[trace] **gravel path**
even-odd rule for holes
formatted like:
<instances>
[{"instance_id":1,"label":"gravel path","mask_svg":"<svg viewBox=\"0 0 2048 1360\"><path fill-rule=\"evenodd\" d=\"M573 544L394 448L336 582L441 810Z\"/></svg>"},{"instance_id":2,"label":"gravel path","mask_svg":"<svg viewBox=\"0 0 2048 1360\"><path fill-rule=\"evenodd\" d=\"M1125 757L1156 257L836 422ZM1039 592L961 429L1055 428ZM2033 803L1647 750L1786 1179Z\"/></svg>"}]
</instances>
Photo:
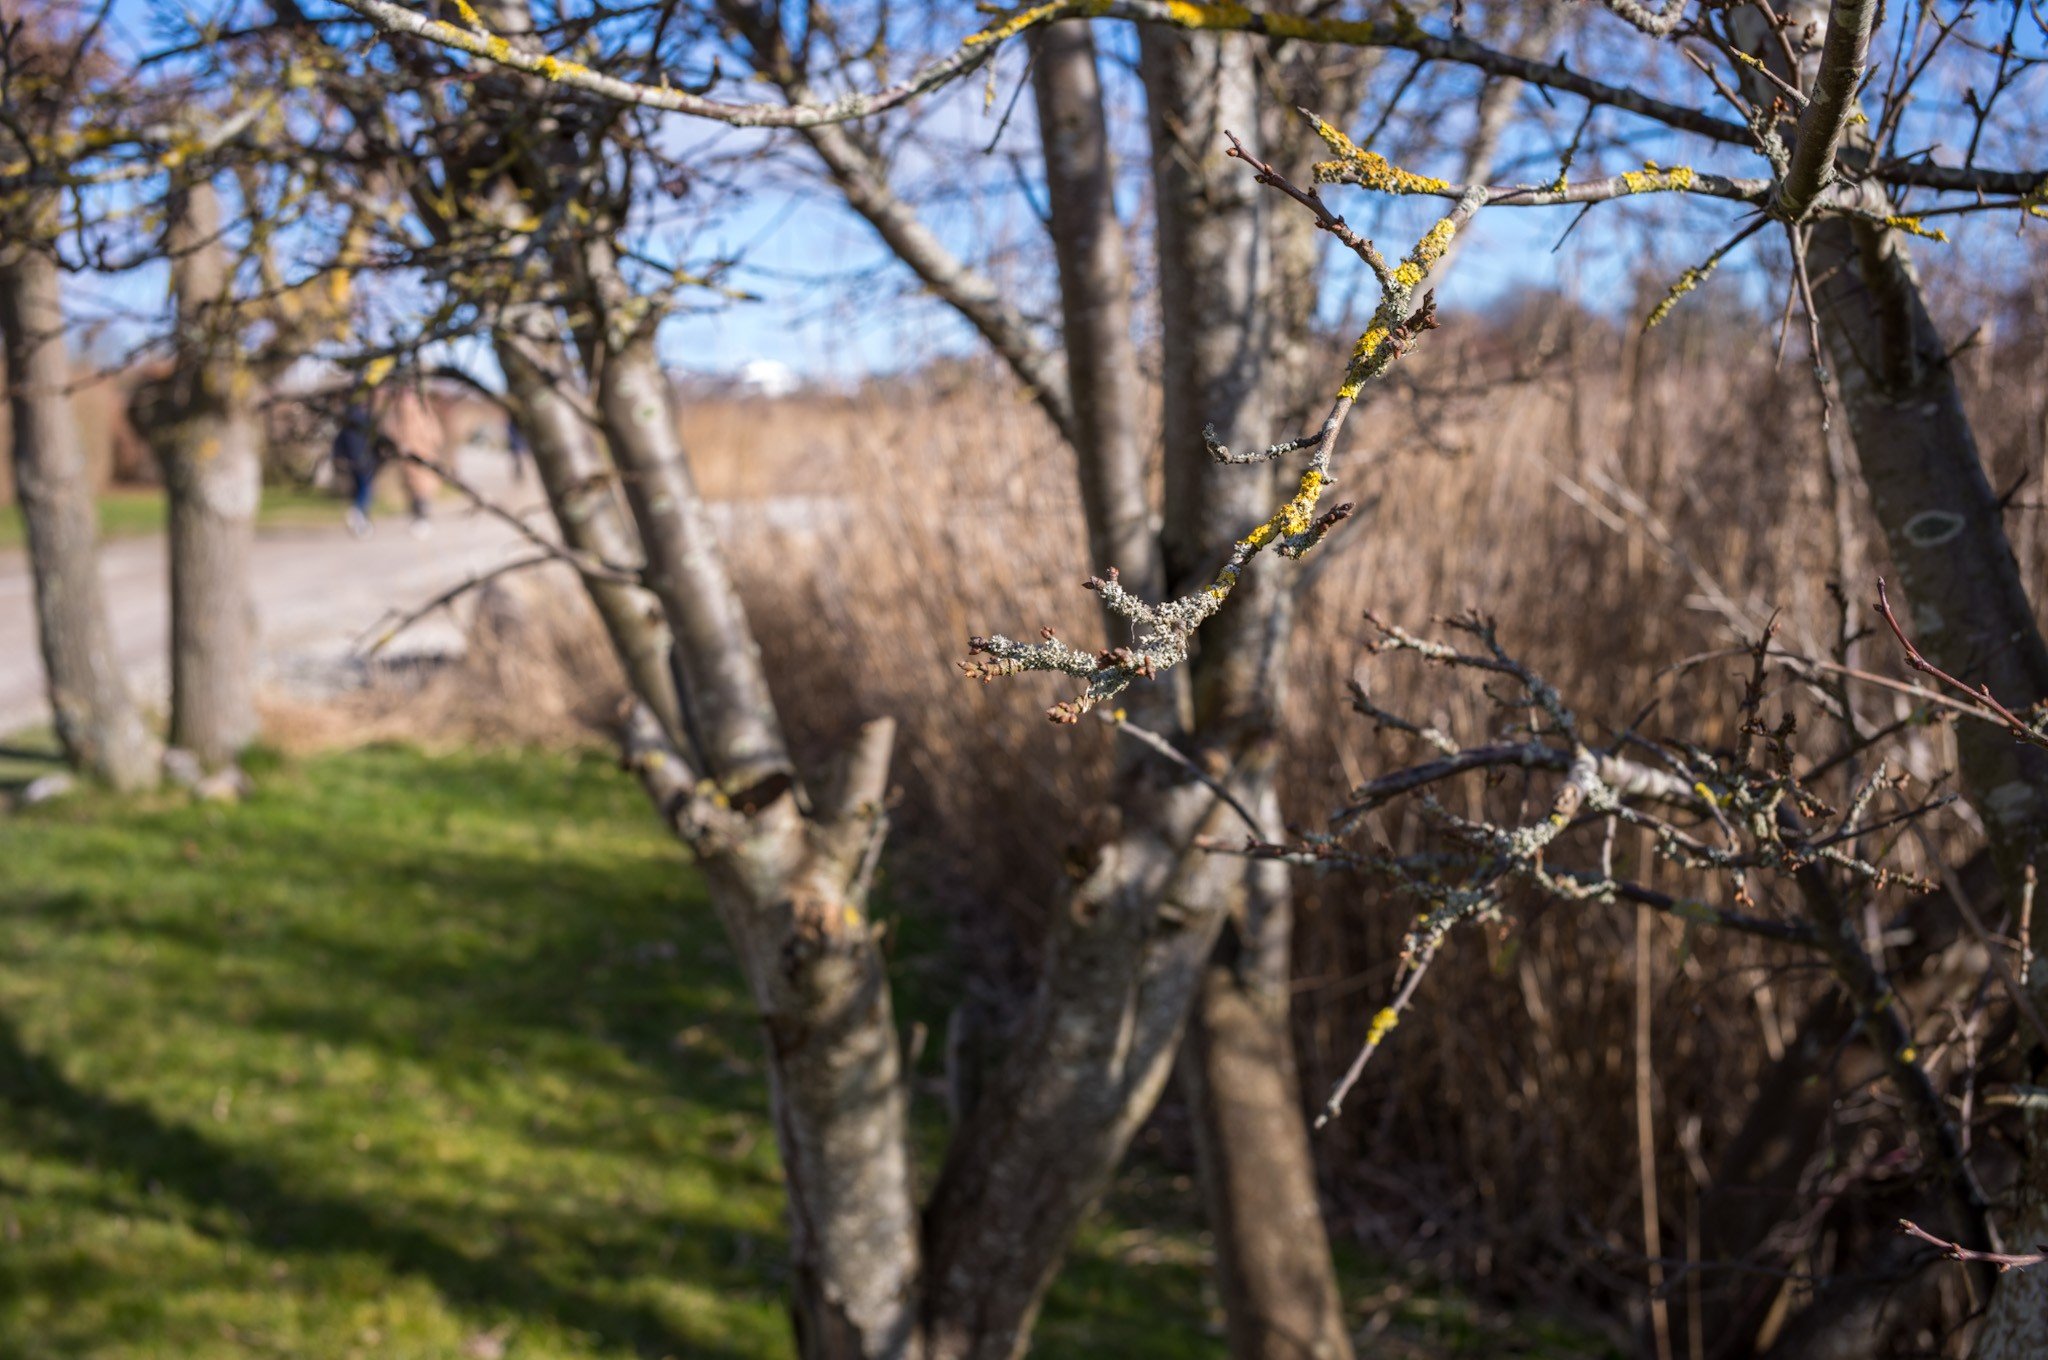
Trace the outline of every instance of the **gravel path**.
<instances>
[{"instance_id":1,"label":"gravel path","mask_svg":"<svg viewBox=\"0 0 2048 1360\"><path fill-rule=\"evenodd\" d=\"M412 538L403 515L386 512L371 536L360 541L346 534L339 500L330 526L259 530L254 573L262 658L267 681L314 689L345 674L356 645L394 610L422 603L436 593L527 551L515 531L495 518L469 512L444 491L430 537ZM161 536L116 540L102 545L101 571L115 635L131 684L146 703L161 708L167 700L168 598L166 550ZM0 734L46 723L48 716L25 553L17 549L0 553ZM464 461L463 474L499 504L521 510L538 506L539 488L512 486L503 460L484 456ZM462 645L459 630L443 615L420 623L392 646L396 652L444 652Z\"/></svg>"}]
</instances>

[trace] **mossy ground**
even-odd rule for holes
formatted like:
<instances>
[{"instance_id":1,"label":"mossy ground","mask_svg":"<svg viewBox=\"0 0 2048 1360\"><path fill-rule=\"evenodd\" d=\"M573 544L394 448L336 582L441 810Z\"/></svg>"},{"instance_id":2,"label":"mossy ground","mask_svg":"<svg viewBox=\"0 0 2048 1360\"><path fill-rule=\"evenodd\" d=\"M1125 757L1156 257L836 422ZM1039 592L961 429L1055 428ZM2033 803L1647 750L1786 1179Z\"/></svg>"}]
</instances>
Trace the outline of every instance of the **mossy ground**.
<instances>
[{"instance_id":1,"label":"mossy ground","mask_svg":"<svg viewBox=\"0 0 2048 1360\"><path fill-rule=\"evenodd\" d=\"M239 808L81 796L0 819L0 1354L21 1360L255 1357L671 1357L760 1360L789 1356L780 1180L752 1017L718 928L680 851L661 834L631 783L595 754L423 754L383 748L258 765L259 794ZM1216 1357L1222 1349L1190 1192L1143 1165L1126 1172L1109 1210L1087 1229L1048 1309L1037 1353L1057 1357ZM1396 1321L1403 1354L1586 1354L1535 1329L1495 1326L1433 1295ZM906 1020L939 1015L946 969L910 928L898 964Z\"/></svg>"}]
</instances>

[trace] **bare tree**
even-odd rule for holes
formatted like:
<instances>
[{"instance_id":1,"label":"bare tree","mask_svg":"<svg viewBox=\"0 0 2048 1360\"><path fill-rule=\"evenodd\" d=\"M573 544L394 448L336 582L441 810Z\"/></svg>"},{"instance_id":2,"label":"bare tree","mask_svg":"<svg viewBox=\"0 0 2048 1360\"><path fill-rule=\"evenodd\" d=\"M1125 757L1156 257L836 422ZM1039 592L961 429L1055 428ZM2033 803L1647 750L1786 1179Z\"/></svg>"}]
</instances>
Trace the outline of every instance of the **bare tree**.
<instances>
[{"instance_id":1,"label":"bare tree","mask_svg":"<svg viewBox=\"0 0 2048 1360\"><path fill-rule=\"evenodd\" d=\"M0 258L0 332L5 341L16 492L26 528L42 652L57 736L74 767L128 792L155 785L161 750L130 694L115 649L99 578L97 501L70 395L72 380L57 265L43 245L17 239Z\"/></svg>"},{"instance_id":2,"label":"bare tree","mask_svg":"<svg viewBox=\"0 0 2048 1360\"><path fill-rule=\"evenodd\" d=\"M138 393L138 412L163 469L170 504L171 660L171 745L192 753L206 772L232 766L256 733L256 621L249 567L261 492L263 431L257 377L244 355L233 288L236 254L226 237L217 190L200 177L177 185L166 204L165 248L171 264L175 317L172 366L164 381Z\"/></svg>"},{"instance_id":3,"label":"bare tree","mask_svg":"<svg viewBox=\"0 0 2048 1360\"><path fill-rule=\"evenodd\" d=\"M841 1161L856 1141L817 1073L778 1046L778 1098L805 1289L803 1337L814 1353L863 1353L880 1338L942 1356L1017 1352L1060 1249L1155 1095L1228 909L1249 880L1188 849L1227 823L1271 815L1256 781L1268 707L1286 672L1268 644L1289 606L1269 559L1312 552L1343 513L1323 506L1343 425L1362 389L1436 323L1422 285L1472 213L1488 205L1590 204L1675 193L1738 205L1752 220L1673 288L1674 302L1766 224L1790 245L1792 298L1812 320L1814 359L1830 354L1827 400L1842 402L1932 664L2017 714L2042 697L2041 645L1938 344L1905 265L1905 237L1933 231L1903 203L1910 193L1977 195L1956 210L2028 212L2048 172L1977 166L1975 136L1962 166L1897 149L1898 113L1925 64L1909 21L1885 107L1859 118L1876 6L1845 0L1812 30L1771 19L1761 55L1684 5L1606 4L1644 39L1697 59L1714 94L1668 97L1402 18L1378 23L1156 0L1072 0L1009 14L891 86L824 99L754 41L786 104L727 103L665 81L644 83L562 59L502 15L449 24L382 0L346 0L380 24L590 96L744 125L793 127L828 143L843 120L886 110L984 65L1003 41L1070 16L1140 21L1161 196L1188 209L1160 216L1161 263L1168 280L1168 485L1158 596L1137 593L1113 575L1092 584L1132 642L1091 653L1058 640L975 639L979 677L1054 671L1082 686L1052 714L1067 722L1122 701L1136 686L1185 687L1189 749L1131 789L1123 823L1053 922L1044 973L995 1085L957 1132L918 1243L905 1237L897 1070L879 1056L886 1000L835 1011L861 1026L821 1031L860 1079L868 1160ZM573 325L682 662L685 716L704 780L748 820L700 847L715 880L756 863L727 912L772 1030L835 993L815 975L764 981L765 953L808 959L804 912L761 905L796 901L782 800L796 786L749 637L660 417L646 312L635 307L615 246L593 234L568 259L589 318ZM1240 46L1215 41L1218 29L1278 40L1408 51L1761 157L1769 173L1748 177L1660 164L1572 181L1569 163L1548 183L1452 182L1403 170L1327 121L1313 124L1332 153L1315 180L1457 205L1396 265L1265 157ZM1272 350L1260 306L1259 203L1220 177L1223 123L1244 119L1237 152L1260 181L1298 201L1372 272L1382 296L1321 427L1253 454L1277 422L1257 365ZM1883 871L1773 819L1792 790L1770 781L1727 788L1762 843L1733 848L1678 841L1701 864L1737 871L1787 864L1813 922L1798 938L1817 947L1853 1002L1949 1204L1960 1250L1987 1261L1989 1210L1935 1090L1888 1018L1889 981L1855 941L1840 897L1801 868L1817 860L1867 880ZM2009 908L2038 832L2036 754L2008 734L1965 739L1963 780L2006 866ZM1441 898L1431 918L1447 928L1483 905L1501 875L1555 879L1539 856L1605 781L1575 738L1561 804L1541 826L1467 833L1483 853L1482 881ZM963 307L1071 439L1082 430L1070 378L1034 344L1004 348L1015 315L972 279L952 274ZM947 261L905 221L862 162L821 150L835 178L929 283L948 279ZM2038 1345L2038 1307L2009 1285L1983 1334L1988 1355ZM716 820L678 784L659 784L667 811L693 839ZM863 1253L860 1282L882 1281L896 1311L836 1272L832 1242ZM1266 486L1273 460L1307 456L1292 494ZM1225 436L1204 438L1218 468L1183 461L1212 411ZM1408 998L1442 937L1435 925L1415 942ZM1528 697L1569 738L1573 719L1531 682ZM865 1185L867 1214L849 1216L836 1191ZM1721 911L1718 924L1772 934L1775 925ZM879 973L855 947L848 967L879 991ZM1372 1049L1400 1019L1400 999L1374 1024ZM1786 55L1763 95L1749 74L1776 61ZM1515 676L1498 653L1464 664ZM1713 95L1735 102L1739 122L1710 108ZM538 207L562 201L556 180Z\"/></svg>"},{"instance_id":4,"label":"bare tree","mask_svg":"<svg viewBox=\"0 0 2048 1360\"><path fill-rule=\"evenodd\" d=\"M4 340L16 492L26 528L41 647L57 737L73 767L122 790L145 789L158 781L160 746L137 708L117 659L99 577L97 499L71 398L73 379L56 246L64 228L57 188L70 161L66 131L79 82L94 63L94 28L86 24L67 26L61 10L36 16L37 26L0 9L0 87L10 113L0 134L0 149L14 166L0 249L0 340Z\"/></svg>"}]
</instances>

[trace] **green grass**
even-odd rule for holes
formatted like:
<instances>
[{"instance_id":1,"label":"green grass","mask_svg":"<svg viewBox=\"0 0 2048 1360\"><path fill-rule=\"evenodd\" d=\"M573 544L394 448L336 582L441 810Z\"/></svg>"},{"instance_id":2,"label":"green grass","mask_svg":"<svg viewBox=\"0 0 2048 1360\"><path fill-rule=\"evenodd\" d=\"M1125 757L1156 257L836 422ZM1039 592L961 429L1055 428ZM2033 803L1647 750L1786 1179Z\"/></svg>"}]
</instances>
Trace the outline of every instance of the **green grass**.
<instances>
[{"instance_id":1,"label":"green grass","mask_svg":"<svg viewBox=\"0 0 2048 1360\"><path fill-rule=\"evenodd\" d=\"M677 1357L759 1360L789 1356L781 1188L753 1021L719 930L685 861L611 762L593 755L425 755L376 748L293 763L258 762L258 795L239 808L81 796L0 820L0 1354L17 1360L254 1357ZM1089 1227L1046 1312L1040 1355L1150 1360L1222 1354L1191 1188L1143 1166L1125 1174L1110 1212ZM1444 1353L1579 1355L1431 1296L1399 1311L1393 1334ZM906 1018L935 1018L940 964L928 951L897 961Z\"/></svg>"},{"instance_id":2,"label":"green grass","mask_svg":"<svg viewBox=\"0 0 2048 1360\"><path fill-rule=\"evenodd\" d=\"M98 501L101 538L107 539L143 536L164 531L168 511L162 490L154 488L115 488L103 494ZM259 518L259 527L293 527L339 522L344 503L329 495L298 487L265 487ZM0 549L21 547L24 541L23 523L18 507L10 505L0 509Z\"/></svg>"}]
</instances>

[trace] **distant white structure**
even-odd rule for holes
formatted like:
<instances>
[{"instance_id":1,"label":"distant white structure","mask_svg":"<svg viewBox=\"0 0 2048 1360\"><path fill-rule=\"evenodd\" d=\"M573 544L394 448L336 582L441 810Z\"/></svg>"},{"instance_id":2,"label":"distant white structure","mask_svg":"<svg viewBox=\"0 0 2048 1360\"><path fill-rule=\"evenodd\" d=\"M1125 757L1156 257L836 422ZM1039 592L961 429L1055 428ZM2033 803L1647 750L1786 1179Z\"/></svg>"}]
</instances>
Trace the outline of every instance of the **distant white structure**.
<instances>
[{"instance_id":1,"label":"distant white structure","mask_svg":"<svg viewBox=\"0 0 2048 1360\"><path fill-rule=\"evenodd\" d=\"M737 375L738 386L746 394L772 399L787 398L800 390L803 382L788 364L772 359L756 359L741 366Z\"/></svg>"}]
</instances>

